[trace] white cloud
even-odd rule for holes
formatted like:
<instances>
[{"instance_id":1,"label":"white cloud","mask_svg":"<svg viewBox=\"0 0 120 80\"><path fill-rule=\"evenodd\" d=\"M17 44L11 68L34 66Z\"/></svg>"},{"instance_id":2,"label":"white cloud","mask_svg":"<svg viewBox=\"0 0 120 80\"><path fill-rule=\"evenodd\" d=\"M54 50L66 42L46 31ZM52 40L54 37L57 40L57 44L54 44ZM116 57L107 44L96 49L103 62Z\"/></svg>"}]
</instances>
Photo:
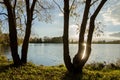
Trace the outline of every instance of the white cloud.
<instances>
[{"instance_id":1,"label":"white cloud","mask_svg":"<svg viewBox=\"0 0 120 80\"><path fill-rule=\"evenodd\" d=\"M120 37L111 36L111 34L117 33L119 32L104 32L104 35L99 37L93 37L93 41L103 40L110 41L116 40L120 40Z\"/></svg>"},{"instance_id":2,"label":"white cloud","mask_svg":"<svg viewBox=\"0 0 120 80\"><path fill-rule=\"evenodd\" d=\"M59 13L58 16L63 17L63 13Z\"/></svg>"},{"instance_id":3,"label":"white cloud","mask_svg":"<svg viewBox=\"0 0 120 80\"><path fill-rule=\"evenodd\" d=\"M104 35L103 35L99 37L97 37L93 36L93 41L102 40L110 41L115 40L120 40L120 37L111 36L109 35L113 34L117 32L104 32ZM69 32L70 38L75 39L77 40L79 36L77 28L79 27L76 25L70 25ZM86 37L85 38L86 40Z\"/></svg>"},{"instance_id":4,"label":"white cloud","mask_svg":"<svg viewBox=\"0 0 120 80\"><path fill-rule=\"evenodd\" d=\"M114 25L120 25L120 3L117 4L107 9L107 10L104 14L103 12L103 17L106 22L110 22Z\"/></svg>"},{"instance_id":5,"label":"white cloud","mask_svg":"<svg viewBox=\"0 0 120 80\"><path fill-rule=\"evenodd\" d=\"M78 29L77 31L78 26L76 25L70 25L69 32L70 38L74 38L77 39L78 37Z\"/></svg>"},{"instance_id":6,"label":"white cloud","mask_svg":"<svg viewBox=\"0 0 120 80\"><path fill-rule=\"evenodd\" d=\"M93 41L98 41L102 40L111 41L116 40L120 40L120 38L119 37L115 37L107 36L108 37L104 36L99 37L95 38L97 37L93 37Z\"/></svg>"}]
</instances>

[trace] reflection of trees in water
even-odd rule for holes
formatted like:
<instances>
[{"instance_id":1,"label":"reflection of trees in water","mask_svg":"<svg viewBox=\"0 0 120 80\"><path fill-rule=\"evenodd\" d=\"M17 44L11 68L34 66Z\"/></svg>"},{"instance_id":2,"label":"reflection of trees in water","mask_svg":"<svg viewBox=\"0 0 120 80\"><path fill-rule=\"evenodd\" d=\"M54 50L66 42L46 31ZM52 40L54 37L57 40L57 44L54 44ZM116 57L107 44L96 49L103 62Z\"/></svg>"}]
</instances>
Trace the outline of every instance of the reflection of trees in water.
<instances>
[{"instance_id":1,"label":"reflection of trees in water","mask_svg":"<svg viewBox=\"0 0 120 80\"><path fill-rule=\"evenodd\" d=\"M8 54L10 50L9 46L1 45L0 43L0 55L7 55Z\"/></svg>"}]
</instances>

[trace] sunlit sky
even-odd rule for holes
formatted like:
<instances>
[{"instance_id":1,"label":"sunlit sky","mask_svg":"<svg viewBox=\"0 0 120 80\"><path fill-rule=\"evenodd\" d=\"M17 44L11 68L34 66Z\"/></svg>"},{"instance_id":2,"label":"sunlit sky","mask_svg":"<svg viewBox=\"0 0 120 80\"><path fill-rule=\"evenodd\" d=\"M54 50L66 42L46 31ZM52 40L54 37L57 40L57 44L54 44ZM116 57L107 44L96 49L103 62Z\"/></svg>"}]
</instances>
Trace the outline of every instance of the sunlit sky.
<instances>
[{"instance_id":1,"label":"sunlit sky","mask_svg":"<svg viewBox=\"0 0 120 80\"><path fill-rule=\"evenodd\" d=\"M97 15L97 20L101 21L102 23L103 25L104 23L104 36L98 37L98 39L120 39L120 36L118 37L111 36L108 34L112 34L120 32L120 0L108 0L104 6L101 10L98 16ZM34 24L32 29L33 33L38 34L36 35L40 37L49 36L47 37L62 36L63 34L63 15L61 11L57 8L57 5L56 8L52 14L54 15L53 20L51 23L39 22L37 22ZM76 38L78 37L77 30L76 31L77 27L74 23L70 23L70 38ZM62 5L61 7L63 7ZM120 33L118 34L120 35Z\"/></svg>"},{"instance_id":2,"label":"sunlit sky","mask_svg":"<svg viewBox=\"0 0 120 80\"><path fill-rule=\"evenodd\" d=\"M119 39L120 41L120 33L119 34L120 30L120 0L108 0L104 6L101 10L98 16L97 15L97 20L103 23L101 24L104 24L104 28L103 29L104 35L100 37L96 38L99 39L104 40L102 39L110 40ZM48 22L50 23L40 22L36 20L33 21L32 32L34 35L35 33L37 37L42 37L46 36L51 37L62 36L63 34L63 15L62 13L56 5L55 8L55 9L51 11L52 17L52 21ZM70 28L69 30L70 38L74 38L77 39L78 37L77 31L77 27L73 21L72 23L73 18L70 18L71 22L70 20ZM56 0L63 10L63 2L61 3L60 4L59 0ZM118 33L117 36L119 36L119 37L111 36L109 35L111 34L115 34L113 33ZM80 12L84 11L83 10L83 7L80 8L82 8ZM91 11L95 11L94 10L93 6ZM82 13L80 13L81 17L82 19Z\"/></svg>"}]
</instances>

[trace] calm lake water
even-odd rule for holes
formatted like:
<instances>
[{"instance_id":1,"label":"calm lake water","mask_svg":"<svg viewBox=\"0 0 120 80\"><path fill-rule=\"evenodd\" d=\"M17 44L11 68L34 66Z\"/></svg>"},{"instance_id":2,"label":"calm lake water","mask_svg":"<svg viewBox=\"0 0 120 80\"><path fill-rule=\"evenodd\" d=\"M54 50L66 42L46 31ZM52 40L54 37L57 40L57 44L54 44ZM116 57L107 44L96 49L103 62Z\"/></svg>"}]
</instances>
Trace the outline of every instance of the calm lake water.
<instances>
[{"instance_id":1,"label":"calm lake water","mask_svg":"<svg viewBox=\"0 0 120 80\"><path fill-rule=\"evenodd\" d=\"M29 44L28 59L28 61L35 63L33 64L42 65L40 64L48 66L53 65L57 65L65 63L63 61L63 44L49 44L51 43L47 44L47 43L45 44ZM104 61L108 63L112 63L118 61L116 60L120 59L120 44L92 44L92 51L89 59L87 63L98 62L104 62ZM7 47L0 47L0 53L1 53L7 56L8 59L12 59L11 56L10 49ZM77 44L70 44L70 53L72 59L73 57L77 52ZM19 46L19 54L21 51L21 46Z\"/></svg>"}]
</instances>

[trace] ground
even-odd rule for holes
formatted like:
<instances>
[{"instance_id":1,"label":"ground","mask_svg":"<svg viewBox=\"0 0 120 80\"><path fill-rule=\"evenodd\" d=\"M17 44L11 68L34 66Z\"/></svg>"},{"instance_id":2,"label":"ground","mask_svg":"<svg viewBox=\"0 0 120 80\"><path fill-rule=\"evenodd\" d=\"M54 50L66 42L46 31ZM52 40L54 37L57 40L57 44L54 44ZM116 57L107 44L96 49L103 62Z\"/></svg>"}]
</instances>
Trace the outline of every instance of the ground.
<instances>
[{"instance_id":1,"label":"ground","mask_svg":"<svg viewBox=\"0 0 120 80\"><path fill-rule=\"evenodd\" d=\"M66 69L64 65L52 66L46 66L40 65L38 66L31 63L29 63L26 65L16 68L12 66L11 67L12 61L8 61L5 57L0 57L0 80L120 80L120 68L118 67L112 66L106 67L104 66L103 68L103 64L94 64L86 65L83 70L83 73L81 74L76 75L74 74L69 74Z\"/></svg>"}]
</instances>

